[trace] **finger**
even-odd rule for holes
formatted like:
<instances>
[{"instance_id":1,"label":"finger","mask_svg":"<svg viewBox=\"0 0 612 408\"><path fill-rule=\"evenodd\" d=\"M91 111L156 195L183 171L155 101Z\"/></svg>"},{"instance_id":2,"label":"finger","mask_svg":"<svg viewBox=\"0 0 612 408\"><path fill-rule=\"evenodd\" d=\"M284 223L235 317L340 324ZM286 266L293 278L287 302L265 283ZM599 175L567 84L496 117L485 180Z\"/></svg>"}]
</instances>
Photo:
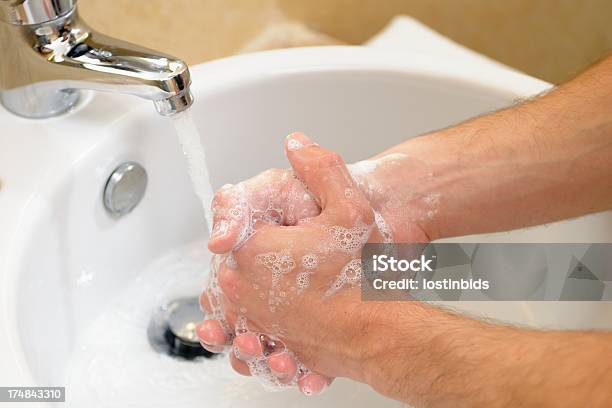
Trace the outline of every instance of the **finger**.
<instances>
[{"instance_id":1,"label":"finger","mask_svg":"<svg viewBox=\"0 0 612 408\"><path fill-rule=\"evenodd\" d=\"M238 359L234 352L233 351L229 353L230 355L230 363L233 369L240 374L246 376L251 376L250 370L248 366L245 362Z\"/></svg>"},{"instance_id":2,"label":"finger","mask_svg":"<svg viewBox=\"0 0 612 408\"><path fill-rule=\"evenodd\" d=\"M225 350L225 346L215 346L207 344L201 341L200 340L200 344L202 347L203 348L211 353L217 354L221 353Z\"/></svg>"},{"instance_id":3,"label":"finger","mask_svg":"<svg viewBox=\"0 0 612 408\"><path fill-rule=\"evenodd\" d=\"M291 381L295 375L297 371L297 366L295 360L289 353L285 352L278 352L280 353L273 354L267 359L268 365L271 371L277 378L281 383L287 383Z\"/></svg>"},{"instance_id":4,"label":"finger","mask_svg":"<svg viewBox=\"0 0 612 408\"><path fill-rule=\"evenodd\" d=\"M246 361L256 357L261 357L263 354L263 348L259 337L256 333L248 332L243 334L237 335L233 342L237 358Z\"/></svg>"},{"instance_id":5,"label":"finger","mask_svg":"<svg viewBox=\"0 0 612 408\"><path fill-rule=\"evenodd\" d=\"M331 212L337 221L352 225L358 222L369 224L373 223L373 215L368 202L356 185L342 159L337 153L321 147L305 135L301 133L293 133L287 137L285 144L286 153L296 175L303 180L310 191L318 198L324 213Z\"/></svg>"},{"instance_id":6,"label":"finger","mask_svg":"<svg viewBox=\"0 0 612 408\"><path fill-rule=\"evenodd\" d=\"M223 346L228 342L228 338L222 325L219 321L215 320L204 320L196 326L196 333L201 342L209 346Z\"/></svg>"},{"instance_id":7,"label":"finger","mask_svg":"<svg viewBox=\"0 0 612 408\"><path fill-rule=\"evenodd\" d=\"M212 233L209 239L208 248L214 253L221 254L226 253L231 251L235 244L241 231L244 227L244 216L239 202L237 188L229 185L226 185L216 192L211 207L213 211L213 220Z\"/></svg>"},{"instance_id":8,"label":"finger","mask_svg":"<svg viewBox=\"0 0 612 408\"><path fill-rule=\"evenodd\" d=\"M321 243L328 239L328 233L318 226L314 227L309 224L304 224L291 227L265 226L259 229L257 233L244 245L234 253L238 263L245 265L249 265L250 273L257 273L258 283L262 287L267 287L272 284L272 276L269 265L267 266L258 258L262 255L272 255L277 256L280 250L287 248L296 248L292 252L291 257L295 263L294 268L299 266L300 258L302 251L320 247ZM241 290L245 291L243 295L248 296L249 287L241 286ZM262 299L266 299L263 294L264 292L260 290L259 293Z\"/></svg>"},{"instance_id":9,"label":"finger","mask_svg":"<svg viewBox=\"0 0 612 408\"><path fill-rule=\"evenodd\" d=\"M230 252L233 248L237 239L241 227L239 223L233 220L222 219L214 221L212 234L208 242L208 249L212 252L218 254L222 254Z\"/></svg>"},{"instance_id":10,"label":"finger","mask_svg":"<svg viewBox=\"0 0 612 408\"><path fill-rule=\"evenodd\" d=\"M199 301L200 309L202 313L207 314L211 313L212 308L207 294L206 295L206 291L202 291L199 297Z\"/></svg>"},{"instance_id":11,"label":"finger","mask_svg":"<svg viewBox=\"0 0 612 408\"><path fill-rule=\"evenodd\" d=\"M284 169L268 169L258 175L235 186L225 187L217 191L213 200L213 233L209 241L209 249L216 253L227 253L247 240L261 222L280 224L284 221L283 214L292 213L285 208L287 204L283 196L283 192L287 183L292 180L289 176L289 172Z\"/></svg>"},{"instance_id":12,"label":"finger","mask_svg":"<svg viewBox=\"0 0 612 408\"><path fill-rule=\"evenodd\" d=\"M240 284L240 275L238 271L229 268L225 265L221 265L219 272L219 285L223 293L227 298L230 302L237 303L240 298L239 290Z\"/></svg>"},{"instance_id":13,"label":"finger","mask_svg":"<svg viewBox=\"0 0 612 408\"><path fill-rule=\"evenodd\" d=\"M318 374L311 372L302 377L298 381L298 386L301 392L306 395L310 396L319 394L324 391L327 386L331 384L332 380L328 378Z\"/></svg>"},{"instance_id":14,"label":"finger","mask_svg":"<svg viewBox=\"0 0 612 408\"><path fill-rule=\"evenodd\" d=\"M199 301L201 311L204 313L204 320L207 321L215 322L222 328L226 338L225 345L232 338L233 332L232 328L237 317L235 312L230 303L228 303L227 296L222 291L216 295L208 288L200 294ZM210 327L203 327L199 330L205 330ZM212 329L216 331L218 329L214 328Z\"/></svg>"}]
</instances>

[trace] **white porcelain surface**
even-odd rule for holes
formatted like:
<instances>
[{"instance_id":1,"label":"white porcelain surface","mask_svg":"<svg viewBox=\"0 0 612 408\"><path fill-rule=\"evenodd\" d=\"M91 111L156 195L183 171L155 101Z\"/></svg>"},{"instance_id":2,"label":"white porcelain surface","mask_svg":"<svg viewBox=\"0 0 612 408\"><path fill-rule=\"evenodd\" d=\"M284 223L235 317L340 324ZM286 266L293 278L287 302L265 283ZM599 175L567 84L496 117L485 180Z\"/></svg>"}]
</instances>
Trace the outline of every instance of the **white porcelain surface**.
<instances>
[{"instance_id":1,"label":"white porcelain surface","mask_svg":"<svg viewBox=\"0 0 612 408\"><path fill-rule=\"evenodd\" d=\"M0 109L0 385L65 385L69 358L83 341L82 332L133 282L144 265L161 254L192 241L206 238L202 210L191 188L182 154L169 119L158 117L150 104L131 97L98 94L86 97L79 109L65 117L41 121L22 120ZM530 96L548 88L549 84L506 69L428 55L343 47L277 51L237 57L193 67L195 102L193 113L207 150L214 187L244 179L270 167L287 166L282 147L284 136L300 129L351 161L362 159L409 137L452 124L466 118L512 104L518 98ZM462 306L474 312L526 324L566 327L608 327L611 314L604 304L490 303L478 302ZM605 213L553 225L476 239L532 242L612 242L612 215ZM117 165L127 160L139 161L148 171L149 187L143 200L133 213L119 219L110 218L103 209L101 194L107 177ZM394 402L384 400L364 387L344 381L321 398L309 401L296 393L268 394L248 379L240 379L250 385L248 397L270 406L339 406L349 392L352 406L397 406ZM210 389L210 406L241 406L248 398L214 390L221 388L220 382ZM192 282L196 292L203 282Z\"/></svg>"}]
</instances>

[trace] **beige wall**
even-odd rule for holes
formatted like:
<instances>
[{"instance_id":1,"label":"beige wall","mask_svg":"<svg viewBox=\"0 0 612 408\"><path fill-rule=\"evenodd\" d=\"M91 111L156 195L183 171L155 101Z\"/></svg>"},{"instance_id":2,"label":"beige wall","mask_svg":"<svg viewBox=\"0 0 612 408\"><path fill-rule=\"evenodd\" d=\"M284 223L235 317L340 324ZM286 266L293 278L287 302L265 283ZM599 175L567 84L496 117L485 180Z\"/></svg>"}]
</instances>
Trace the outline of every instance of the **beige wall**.
<instances>
[{"instance_id":1,"label":"beige wall","mask_svg":"<svg viewBox=\"0 0 612 408\"><path fill-rule=\"evenodd\" d=\"M467 46L538 77L554 82L566 80L608 51L612 51L612 1L608 0L80 0L81 14L95 27L107 33L179 56L192 64L234 53L267 26L288 20L302 21L310 28L330 35L348 43L361 43L379 30L396 14L408 14L419 19L442 33Z\"/></svg>"}]
</instances>

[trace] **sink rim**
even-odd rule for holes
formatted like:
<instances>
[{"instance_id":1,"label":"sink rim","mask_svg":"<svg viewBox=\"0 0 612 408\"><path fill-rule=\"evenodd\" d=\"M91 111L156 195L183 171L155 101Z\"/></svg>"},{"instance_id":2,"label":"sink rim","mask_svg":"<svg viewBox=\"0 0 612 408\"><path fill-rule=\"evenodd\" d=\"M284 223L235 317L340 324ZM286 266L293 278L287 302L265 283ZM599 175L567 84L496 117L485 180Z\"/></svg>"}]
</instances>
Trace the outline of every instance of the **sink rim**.
<instances>
[{"instance_id":1,"label":"sink rim","mask_svg":"<svg viewBox=\"0 0 612 408\"><path fill-rule=\"evenodd\" d=\"M32 133L31 126L35 123L49 126L54 142L53 148L60 152L67 150L68 160L57 164L58 159L50 159L43 173L47 179L42 185L39 172L30 171L37 163L18 164L18 149L11 133L0 136L0 145L9 147L4 151L9 160L0 160L0 174L17 175L21 188L3 190L0 199L4 215L0 214L0 225L8 225L0 231L0 299L3 299L0 309L0 358L7 368L0 376L0 381L14 385L34 385L34 380L25 359L17 328L16 294L19 274L10 272L22 270L21 261L27 253L29 238L39 214L37 207L49 193L54 191L84 153L96 147L101 141L100 137L111 124L135 111L152 110L149 102L118 95L99 93L77 111L62 117L39 121L24 120L9 114L0 108L0 118L14 130ZM550 84L497 64L487 64L467 59L460 61L453 58L407 52L348 46L332 46L277 50L231 57L202 64L191 67L195 95L207 92L219 92L225 87L236 87L242 83L294 73L320 73L342 71L399 73L449 79L519 98L530 96L548 89ZM65 124L87 130L97 124L103 126L84 139L81 134L69 135L59 131ZM111 107L103 120L95 120L103 106ZM36 137L24 140L36 149ZM55 156L51 150L48 156Z\"/></svg>"},{"instance_id":2,"label":"sink rim","mask_svg":"<svg viewBox=\"0 0 612 408\"><path fill-rule=\"evenodd\" d=\"M410 51L382 49L360 46L327 46L323 47L310 47L275 50L233 56L197 65L192 68L193 90L203 87L206 89L217 88L221 89L229 84L235 85L237 76L242 81L252 80L264 76L271 76L295 73L341 71L395 72L409 74L454 79L469 85L486 88L522 98L542 92L550 88L551 84L496 62L483 59L466 58L458 61L455 56L444 56L434 53L418 53ZM243 68L248 64L248 69Z\"/></svg>"}]
</instances>

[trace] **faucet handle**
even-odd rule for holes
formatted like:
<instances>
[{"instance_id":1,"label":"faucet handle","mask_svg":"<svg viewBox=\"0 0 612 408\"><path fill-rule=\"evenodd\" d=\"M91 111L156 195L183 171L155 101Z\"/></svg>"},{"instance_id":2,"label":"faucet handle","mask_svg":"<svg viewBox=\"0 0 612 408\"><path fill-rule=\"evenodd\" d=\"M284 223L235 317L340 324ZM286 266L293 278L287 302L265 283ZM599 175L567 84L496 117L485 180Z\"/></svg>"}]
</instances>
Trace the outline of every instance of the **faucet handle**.
<instances>
[{"instance_id":1,"label":"faucet handle","mask_svg":"<svg viewBox=\"0 0 612 408\"><path fill-rule=\"evenodd\" d=\"M0 0L0 20L17 25L27 25L44 23L66 15L75 8L77 0Z\"/></svg>"}]
</instances>

